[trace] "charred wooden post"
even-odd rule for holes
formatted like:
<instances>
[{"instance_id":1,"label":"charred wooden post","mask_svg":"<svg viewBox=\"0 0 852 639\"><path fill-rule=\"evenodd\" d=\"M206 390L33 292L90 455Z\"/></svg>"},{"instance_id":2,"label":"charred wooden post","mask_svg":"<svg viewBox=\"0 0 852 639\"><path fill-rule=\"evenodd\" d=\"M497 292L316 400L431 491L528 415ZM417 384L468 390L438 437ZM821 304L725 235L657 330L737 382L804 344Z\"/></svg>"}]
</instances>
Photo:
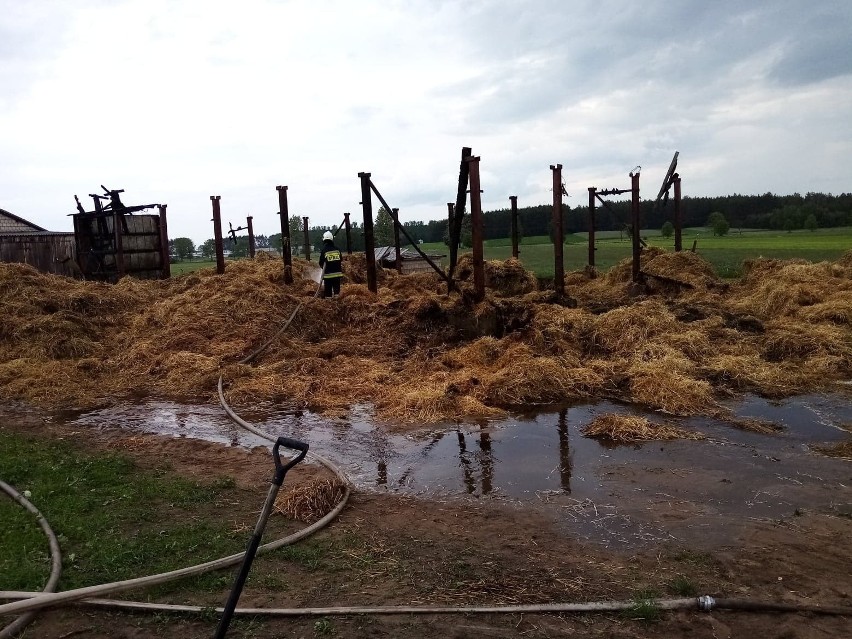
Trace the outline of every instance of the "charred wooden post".
<instances>
[{"instance_id":1,"label":"charred wooden post","mask_svg":"<svg viewBox=\"0 0 852 639\"><path fill-rule=\"evenodd\" d=\"M304 248L304 252L306 261L310 261L310 252L311 248L310 244L309 227L309 217L303 215L303 226Z\"/></svg>"},{"instance_id":2,"label":"charred wooden post","mask_svg":"<svg viewBox=\"0 0 852 639\"><path fill-rule=\"evenodd\" d=\"M632 196L631 203L632 246L632 281L640 284L642 280L640 258L641 260L640 225L640 201L639 182L640 172L630 172L631 182L631 192Z\"/></svg>"},{"instance_id":3,"label":"charred wooden post","mask_svg":"<svg viewBox=\"0 0 852 639\"><path fill-rule=\"evenodd\" d=\"M518 260L519 254L519 234L518 219L517 196L514 195L509 197L511 204L511 223L512 245L512 257Z\"/></svg>"},{"instance_id":4,"label":"charred wooden post","mask_svg":"<svg viewBox=\"0 0 852 639\"><path fill-rule=\"evenodd\" d=\"M115 258L118 276L119 279L125 275L125 266L123 246L122 221L123 215L121 211L117 210L113 212L113 220L114 244L116 249Z\"/></svg>"},{"instance_id":5,"label":"charred wooden post","mask_svg":"<svg viewBox=\"0 0 852 639\"><path fill-rule=\"evenodd\" d=\"M370 173L361 171L358 175L361 181L362 205L364 225L365 252L367 271L367 280L368 288L372 293L377 293L377 280L375 256L375 248L374 229L372 213L372 201Z\"/></svg>"},{"instance_id":6,"label":"charred wooden post","mask_svg":"<svg viewBox=\"0 0 852 639\"><path fill-rule=\"evenodd\" d=\"M678 174L675 174L673 182L674 186L674 211L675 251L677 252L682 251L682 226L681 203L681 180Z\"/></svg>"},{"instance_id":7,"label":"charred wooden post","mask_svg":"<svg viewBox=\"0 0 852 639\"><path fill-rule=\"evenodd\" d=\"M249 246L249 255L251 259L255 257L256 248L255 239L253 231L252 216L247 216L247 226Z\"/></svg>"},{"instance_id":8,"label":"charred wooden post","mask_svg":"<svg viewBox=\"0 0 852 639\"><path fill-rule=\"evenodd\" d=\"M217 273L221 275L225 270L225 265L221 222L220 203L221 196L210 196L213 212L214 234L214 238L217 266Z\"/></svg>"},{"instance_id":9,"label":"charred wooden post","mask_svg":"<svg viewBox=\"0 0 852 639\"><path fill-rule=\"evenodd\" d=\"M344 223L346 231L347 254L352 255L351 227L350 218L350 213L346 212L344 215Z\"/></svg>"},{"instance_id":10,"label":"charred wooden post","mask_svg":"<svg viewBox=\"0 0 852 639\"><path fill-rule=\"evenodd\" d=\"M476 156L468 157L469 170L470 192L472 235L472 244L474 283L474 295L477 300L482 300L485 294L484 258L483 251L483 217L481 207L481 195L479 166L480 158Z\"/></svg>"},{"instance_id":11,"label":"charred wooden post","mask_svg":"<svg viewBox=\"0 0 852 639\"><path fill-rule=\"evenodd\" d=\"M558 299L564 295L564 270L563 247L564 238L563 235L562 212L562 178L561 174L562 168L562 164L550 165L553 178L553 213L552 222L554 233L554 289Z\"/></svg>"},{"instance_id":12,"label":"charred wooden post","mask_svg":"<svg viewBox=\"0 0 852 639\"><path fill-rule=\"evenodd\" d=\"M463 147L458 182L457 197L448 229L450 261L448 272L449 280L448 288L452 290L452 280L458 256L458 249L466 203L467 199L467 191L469 179L469 164L467 160L471 155L472 149L468 147Z\"/></svg>"},{"instance_id":13,"label":"charred wooden post","mask_svg":"<svg viewBox=\"0 0 852 639\"><path fill-rule=\"evenodd\" d=\"M292 259L291 240L287 194L288 186L276 186L279 200L279 210L281 230L282 253L284 265L284 280L286 284L293 284L292 265Z\"/></svg>"},{"instance_id":14,"label":"charred wooden post","mask_svg":"<svg viewBox=\"0 0 852 639\"><path fill-rule=\"evenodd\" d=\"M596 187L588 187L589 198L588 209L588 264L590 275L595 273L595 232L596 194Z\"/></svg>"},{"instance_id":15,"label":"charred wooden post","mask_svg":"<svg viewBox=\"0 0 852 639\"><path fill-rule=\"evenodd\" d=\"M395 267L398 273L402 273L401 241L400 238L400 224L398 220L398 208L392 209L393 216L393 220L395 252Z\"/></svg>"},{"instance_id":16,"label":"charred wooden post","mask_svg":"<svg viewBox=\"0 0 852 639\"><path fill-rule=\"evenodd\" d=\"M167 225L167 212L166 214L167 204L158 205L159 215L160 248L160 252L162 263L162 278L166 279L170 278L170 262L169 247Z\"/></svg>"}]
</instances>

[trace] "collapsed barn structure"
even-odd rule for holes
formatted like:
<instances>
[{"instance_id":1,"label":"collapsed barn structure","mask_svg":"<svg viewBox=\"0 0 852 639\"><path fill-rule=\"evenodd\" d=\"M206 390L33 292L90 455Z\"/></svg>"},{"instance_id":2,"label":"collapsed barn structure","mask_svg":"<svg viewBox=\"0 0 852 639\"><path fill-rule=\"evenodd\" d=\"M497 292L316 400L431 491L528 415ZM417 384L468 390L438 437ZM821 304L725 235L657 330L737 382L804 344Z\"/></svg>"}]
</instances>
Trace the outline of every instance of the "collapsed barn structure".
<instances>
[{"instance_id":1,"label":"collapsed barn structure","mask_svg":"<svg viewBox=\"0 0 852 639\"><path fill-rule=\"evenodd\" d=\"M0 208L0 261L4 262L28 264L43 272L84 279L114 282L126 275L144 279L162 279L170 276L166 207L163 203L125 206L120 197L123 190L110 190L103 186L104 194L91 194L94 204L93 210L86 211L77 197L77 213L72 214L74 232L52 232ZM159 209L156 215L140 213L153 208Z\"/></svg>"}]
</instances>

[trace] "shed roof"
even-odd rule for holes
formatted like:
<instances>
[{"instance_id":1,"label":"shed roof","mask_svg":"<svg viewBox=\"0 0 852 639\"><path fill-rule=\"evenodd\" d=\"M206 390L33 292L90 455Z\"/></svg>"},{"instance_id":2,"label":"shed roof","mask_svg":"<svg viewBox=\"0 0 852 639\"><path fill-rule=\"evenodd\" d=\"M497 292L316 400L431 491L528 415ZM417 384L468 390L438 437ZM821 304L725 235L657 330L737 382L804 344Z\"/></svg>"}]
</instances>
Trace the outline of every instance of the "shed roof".
<instances>
[{"instance_id":1,"label":"shed roof","mask_svg":"<svg viewBox=\"0 0 852 639\"><path fill-rule=\"evenodd\" d=\"M32 234L38 232L45 233L47 230L3 209L0 209L0 234Z\"/></svg>"}]
</instances>

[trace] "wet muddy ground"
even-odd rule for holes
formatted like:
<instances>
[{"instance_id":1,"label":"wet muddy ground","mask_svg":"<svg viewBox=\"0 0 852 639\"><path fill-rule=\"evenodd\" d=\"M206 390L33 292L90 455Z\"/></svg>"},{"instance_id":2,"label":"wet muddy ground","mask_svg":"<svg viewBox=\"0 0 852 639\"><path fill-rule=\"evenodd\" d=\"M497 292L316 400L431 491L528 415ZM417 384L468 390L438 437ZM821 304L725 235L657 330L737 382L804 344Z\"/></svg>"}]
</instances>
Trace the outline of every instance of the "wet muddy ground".
<instances>
[{"instance_id":1,"label":"wet muddy ground","mask_svg":"<svg viewBox=\"0 0 852 639\"><path fill-rule=\"evenodd\" d=\"M313 450L341 465L358 490L455 500L493 499L545 513L573 536L616 549L640 548L668 542L703 548L731 542L750 521L791 519L807 513L852 516L852 468L848 460L825 457L812 447L843 441L851 437L852 405L847 394L825 396L805 396L774 402L751 396L727 405L734 415L770 421L781 428L776 435L744 431L726 420L703 418L678 419L676 424L705 434L703 441L650 442L633 446L611 446L583 436L580 430L598 414L635 412L636 408L605 402L575 406L473 424L445 424L403 433L373 422L368 407L355 408L348 420L330 420L307 412L298 416L283 414L270 407L237 412L270 434L291 436L309 442ZM53 418L75 428L116 429L207 440L244 448L266 443L235 425L219 406L182 405L168 402L151 402ZM652 421L672 421L671 417L642 413Z\"/></svg>"},{"instance_id":2,"label":"wet muddy ground","mask_svg":"<svg viewBox=\"0 0 852 639\"><path fill-rule=\"evenodd\" d=\"M848 460L823 457L812 446L848 440L852 409L847 395L801 397L774 403L750 397L729 406L736 415L774 421L782 430L773 436L746 432L721 419L675 420L706 435L703 441L648 442L640 446L609 447L582 435L581 428L602 412L635 412L635 407L606 403L570 406L490 422L436 426L414 432L374 423L366 406L354 412L347 421L332 421L313 414L284 415L270 407L237 411L246 419L275 434L299 437L345 468L358 489L337 521L310 543L329 549L330 569L309 568L275 553L254 564L255 577L243 597L245 605L301 607L324 605L471 603L623 600L649 587L665 597L678 580L695 587L696 594L847 607L852 595L852 467ZM823 639L850 635L850 617L800 613L670 612L653 624L613 615L366 616L247 621L235 637L318 637L317 623L342 639L448 637L587 636L645 638L690 636L702 639L761 636L789 639ZM122 449L144 467L168 466L184 476L210 478L210 470L237 478L257 499L238 506L246 522L253 524L273 467L265 450L249 448L266 443L236 428L219 407L150 402L75 414L0 407L0 426L43 432L44 438L88 440L94 448ZM210 636L214 622L197 619L97 612L70 608L42 614L32 627L32 636L104 638L154 636L193 639ZM229 592L187 593L187 601L206 606L221 605ZM302 464L286 482L296 484L313 476ZM661 415L642 413L652 420L673 421Z\"/></svg>"}]
</instances>

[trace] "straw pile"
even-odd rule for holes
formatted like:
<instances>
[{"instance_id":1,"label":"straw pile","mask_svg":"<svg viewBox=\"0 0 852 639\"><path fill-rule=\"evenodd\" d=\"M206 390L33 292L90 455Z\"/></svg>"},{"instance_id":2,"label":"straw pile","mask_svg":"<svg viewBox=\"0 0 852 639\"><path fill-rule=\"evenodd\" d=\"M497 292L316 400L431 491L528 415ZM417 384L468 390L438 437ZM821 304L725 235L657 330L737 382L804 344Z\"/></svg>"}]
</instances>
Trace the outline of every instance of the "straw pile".
<instances>
[{"instance_id":1,"label":"straw pile","mask_svg":"<svg viewBox=\"0 0 852 639\"><path fill-rule=\"evenodd\" d=\"M514 261L487 264L487 279L500 288L476 303L469 294L471 282L462 281L461 292L446 296L446 284L435 274L402 275L381 270L378 294L366 289L362 255L346 257L347 280L338 299L315 299L317 284L308 277L317 266L294 258L294 284L284 284L282 262L265 256L229 264L221 277L211 268L163 282L123 279L114 286L45 275L20 264L0 264L0 401L23 400L47 407L92 408L121 398L158 397L182 401L216 401L216 379L223 374L228 400L236 405L269 401L345 417L353 404L373 404L379 417L399 423L495 416L515 407L609 396L675 415L718 414L718 399L744 390L773 398L832 387L834 381L852 378L852 252L834 264L754 260L741 282L721 286L709 266L693 253L674 255L655 250L643 252L643 269L686 284L640 293L630 289L630 260L594 280L581 273L568 275L567 292L579 302L575 309L556 304L549 292L535 290L535 278ZM290 327L249 366L238 362L272 337L298 306L300 310Z\"/></svg>"},{"instance_id":2,"label":"straw pile","mask_svg":"<svg viewBox=\"0 0 852 639\"><path fill-rule=\"evenodd\" d=\"M332 510L344 497L346 487L337 477L331 478L319 479L285 488L278 496L273 507L273 512L281 514L290 519L310 524L320 519Z\"/></svg>"},{"instance_id":3,"label":"straw pile","mask_svg":"<svg viewBox=\"0 0 852 639\"><path fill-rule=\"evenodd\" d=\"M581 430L585 436L615 443L634 443L655 440L673 440L677 439L696 440L704 439L703 435L671 425L654 423L642 417L628 415L610 414L604 414L597 417Z\"/></svg>"}]
</instances>

